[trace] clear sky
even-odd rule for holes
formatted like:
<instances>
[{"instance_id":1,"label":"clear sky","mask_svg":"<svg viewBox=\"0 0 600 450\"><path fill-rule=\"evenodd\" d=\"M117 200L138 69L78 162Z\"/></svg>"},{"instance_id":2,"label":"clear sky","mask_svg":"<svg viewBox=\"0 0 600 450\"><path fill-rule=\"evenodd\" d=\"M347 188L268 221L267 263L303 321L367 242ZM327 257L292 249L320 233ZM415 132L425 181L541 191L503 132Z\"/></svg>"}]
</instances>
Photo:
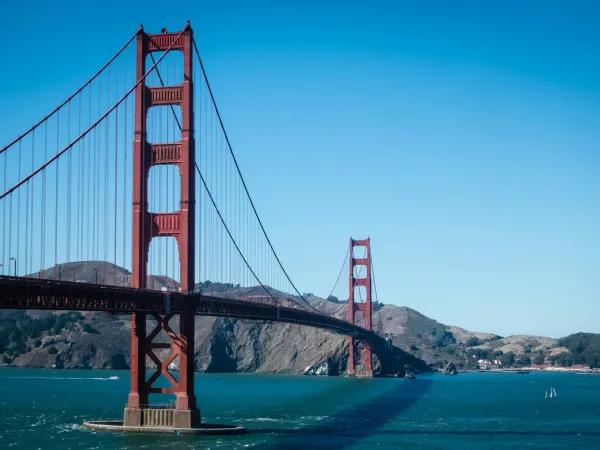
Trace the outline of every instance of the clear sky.
<instances>
[{"instance_id":1,"label":"clear sky","mask_svg":"<svg viewBox=\"0 0 600 450\"><path fill-rule=\"evenodd\" d=\"M148 31L181 28L187 18L192 22L232 143L266 226L284 262L301 290L326 296L335 278L350 236L372 238L379 295L383 302L409 306L441 322L504 335L524 333L560 336L576 331L599 332L600 300L600 176L600 4L592 1L402 2L364 2L84 2L9 2L3 6L3 52L0 78L0 143L8 140L54 106L100 66L142 22Z\"/></svg>"}]
</instances>

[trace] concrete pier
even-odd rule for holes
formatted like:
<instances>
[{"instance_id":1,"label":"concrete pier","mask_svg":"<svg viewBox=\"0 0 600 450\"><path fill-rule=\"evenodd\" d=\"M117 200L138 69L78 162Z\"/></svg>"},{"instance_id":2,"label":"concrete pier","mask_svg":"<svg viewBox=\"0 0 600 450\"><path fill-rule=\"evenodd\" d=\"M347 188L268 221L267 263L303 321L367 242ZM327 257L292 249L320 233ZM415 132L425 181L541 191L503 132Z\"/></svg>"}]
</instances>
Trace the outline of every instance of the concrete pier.
<instances>
[{"instance_id":1,"label":"concrete pier","mask_svg":"<svg viewBox=\"0 0 600 450\"><path fill-rule=\"evenodd\" d=\"M122 421L87 421L82 425L86 428L96 431L121 432L159 433L199 434L210 435L224 435L241 434L246 431L244 427L240 426L203 423L196 427L181 427L157 425L148 425L138 426L124 425Z\"/></svg>"}]
</instances>

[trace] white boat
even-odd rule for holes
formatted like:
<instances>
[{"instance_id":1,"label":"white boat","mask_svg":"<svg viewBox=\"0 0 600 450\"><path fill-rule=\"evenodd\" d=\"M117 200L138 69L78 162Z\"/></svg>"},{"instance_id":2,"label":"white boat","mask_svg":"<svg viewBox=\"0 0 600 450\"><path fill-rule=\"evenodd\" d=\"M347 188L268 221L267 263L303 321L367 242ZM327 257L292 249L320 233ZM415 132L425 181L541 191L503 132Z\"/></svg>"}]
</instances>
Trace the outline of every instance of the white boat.
<instances>
[{"instance_id":1,"label":"white boat","mask_svg":"<svg viewBox=\"0 0 600 450\"><path fill-rule=\"evenodd\" d=\"M118 376L114 375L109 377L108 376L108 380L118 380L119 378Z\"/></svg>"}]
</instances>

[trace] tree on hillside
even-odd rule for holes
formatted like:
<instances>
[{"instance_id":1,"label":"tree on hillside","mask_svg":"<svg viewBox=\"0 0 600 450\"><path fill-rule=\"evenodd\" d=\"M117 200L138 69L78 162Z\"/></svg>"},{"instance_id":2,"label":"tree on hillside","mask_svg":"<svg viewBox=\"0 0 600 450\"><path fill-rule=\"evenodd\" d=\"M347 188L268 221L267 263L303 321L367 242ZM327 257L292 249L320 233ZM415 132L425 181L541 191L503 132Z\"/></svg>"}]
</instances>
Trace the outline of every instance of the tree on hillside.
<instances>
[{"instance_id":1,"label":"tree on hillside","mask_svg":"<svg viewBox=\"0 0 600 450\"><path fill-rule=\"evenodd\" d=\"M468 338L465 344L467 345L465 346L471 347L480 345L481 342L480 341L476 336L472 336Z\"/></svg>"},{"instance_id":2,"label":"tree on hillside","mask_svg":"<svg viewBox=\"0 0 600 450\"><path fill-rule=\"evenodd\" d=\"M559 340L559 345L568 348L571 357L562 357L557 360L562 365L568 361L569 365L573 363L582 364L586 364L592 367L600 367L600 334L586 333L575 333ZM557 355L562 356L563 354Z\"/></svg>"},{"instance_id":3,"label":"tree on hillside","mask_svg":"<svg viewBox=\"0 0 600 450\"><path fill-rule=\"evenodd\" d=\"M508 351L510 352L504 353L500 356L500 361L503 367L511 367L515 362L515 355L512 351Z\"/></svg>"},{"instance_id":4,"label":"tree on hillside","mask_svg":"<svg viewBox=\"0 0 600 450\"><path fill-rule=\"evenodd\" d=\"M537 351L534 357L533 362L535 364L539 365L544 364L545 360L544 353L541 351Z\"/></svg>"},{"instance_id":5,"label":"tree on hillside","mask_svg":"<svg viewBox=\"0 0 600 450\"><path fill-rule=\"evenodd\" d=\"M559 354L552 357L551 360L553 364L554 365L566 367L567 366L571 366L573 363L573 356L571 353L567 352L563 352Z\"/></svg>"}]
</instances>

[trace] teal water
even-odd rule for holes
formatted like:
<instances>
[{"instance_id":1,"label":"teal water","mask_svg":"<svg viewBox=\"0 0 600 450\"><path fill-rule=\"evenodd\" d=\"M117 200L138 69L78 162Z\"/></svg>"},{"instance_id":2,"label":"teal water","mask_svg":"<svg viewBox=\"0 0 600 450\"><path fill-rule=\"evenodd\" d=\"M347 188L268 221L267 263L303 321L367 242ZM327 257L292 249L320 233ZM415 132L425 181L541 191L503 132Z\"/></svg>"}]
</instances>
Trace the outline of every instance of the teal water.
<instances>
[{"instance_id":1,"label":"teal water","mask_svg":"<svg viewBox=\"0 0 600 450\"><path fill-rule=\"evenodd\" d=\"M0 373L0 449L133 448L213 449L218 448L294 448L389 449L408 448L433 449L600 448L600 376L568 374L532 373L528 375L471 373L450 377L438 375L422 376L416 380L390 379L351 379L340 377L316 377L230 374L197 374L196 387L203 416L207 421L242 424L250 431L243 436L213 437L93 432L80 427L83 420L120 418L128 389L127 371L77 371L2 369ZM555 386L559 397L552 401L544 400L544 390ZM107 380L110 375L120 376L119 380Z\"/></svg>"}]
</instances>

